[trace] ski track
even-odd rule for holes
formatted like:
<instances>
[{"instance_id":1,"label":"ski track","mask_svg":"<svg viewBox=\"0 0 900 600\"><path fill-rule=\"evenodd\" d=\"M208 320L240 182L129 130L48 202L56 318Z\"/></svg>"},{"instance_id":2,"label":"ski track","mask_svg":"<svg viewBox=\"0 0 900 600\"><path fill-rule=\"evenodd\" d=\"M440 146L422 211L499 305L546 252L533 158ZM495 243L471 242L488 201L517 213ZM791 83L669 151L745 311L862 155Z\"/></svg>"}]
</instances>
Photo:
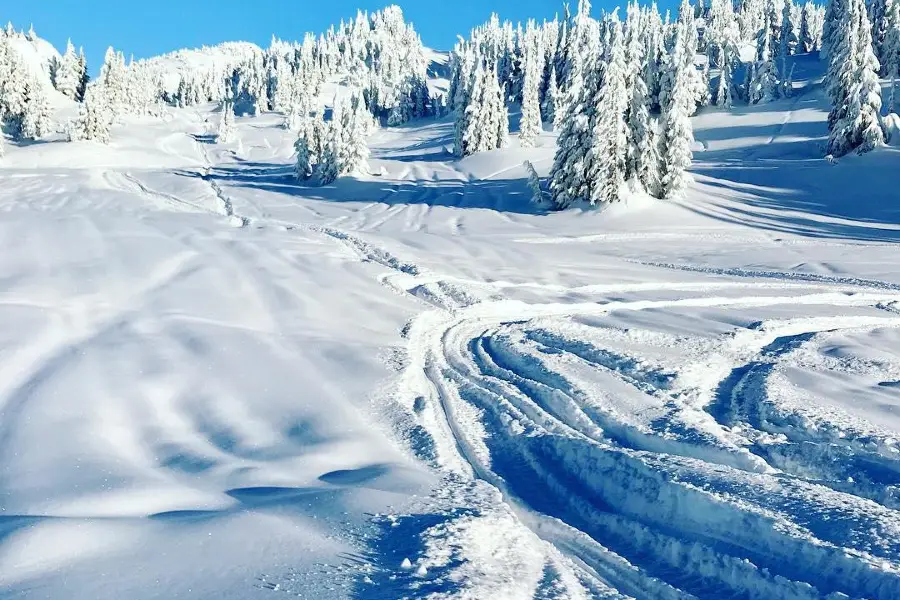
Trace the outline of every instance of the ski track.
<instances>
[{"instance_id":1,"label":"ski track","mask_svg":"<svg viewBox=\"0 0 900 600\"><path fill-rule=\"evenodd\" d=\"M435 276L340 232L328 231L366 257L394 270L380 278L384 284L421 298L421 287L443 284L451 291L427 298L435 308L420 315L407 327L410 361L398 383L420 435L427 431L429 453L420 455L441 470L486 482L498 490L521 524L569 558L572 575L599 598L607 588L639 598L819 598L832 593L885 600L900 595L900 526L889 502L881 503L900 462L849 441L840 446L766 405L766 374L796 346L824 331L900 327L897 317L856 316L778 320L756 324L718 346L720 376L708 390L679 389L678 374L581 339L550 333L539 326L571 318L670 309L721 309L824 305L840 309L893 306L899 286L881 281L764 271L650 264L737 278L733 281L591 286L592 293L706 292L740 288L793 293L788 295L704 296L575 304L527 304L510 300L475 300L488 286L498 292L514 284L469 282ZM648 424L632 423L607 404L602 390L583 390L545 357L560 357L567 364L602 372L660 402L658 416ZM862 482L847 484L846 473L862 468ZM777 444L764 445L776 432L782 436Z\"/></svg>"}]
</instances>

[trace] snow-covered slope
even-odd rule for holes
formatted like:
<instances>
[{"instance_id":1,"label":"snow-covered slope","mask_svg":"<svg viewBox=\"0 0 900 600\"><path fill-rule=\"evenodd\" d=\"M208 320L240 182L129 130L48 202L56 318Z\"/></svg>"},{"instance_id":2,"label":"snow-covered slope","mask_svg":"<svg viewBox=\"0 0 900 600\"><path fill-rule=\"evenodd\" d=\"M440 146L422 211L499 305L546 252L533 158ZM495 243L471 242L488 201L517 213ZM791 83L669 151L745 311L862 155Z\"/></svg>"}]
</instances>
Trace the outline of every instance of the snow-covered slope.
<instances>
[{"instance_id":1,"label":"snow-covered slope","mask_svg":"<svg viewBox=\"0 0 900 600\"><path fill-rule=\"evenodd\" d=\"M553 154L553 134L545 134L533 150L507 149L456 160L448 155L453 123L427 120L372 135L372 176L345 178L323 189L299 185L291 176L292 137L277 115L238 119L237 142L209 144L214 108L172 109L166 120L133 119L114 130L112 145L45 143L9 148L0 170L0 320L0 491L0 583L4 596L42 598L277 598L272 592L315 598L900 598L900 272L897 265L900 218L894 178L900 154L893 147L830 164L821 158L826 112L814 59L800 59L797 97L757 107L705 111L696 118L695 182L684 199L545 215L530 204L521 161L529 159L545 174Z\"/></svg>"}]
</instances>

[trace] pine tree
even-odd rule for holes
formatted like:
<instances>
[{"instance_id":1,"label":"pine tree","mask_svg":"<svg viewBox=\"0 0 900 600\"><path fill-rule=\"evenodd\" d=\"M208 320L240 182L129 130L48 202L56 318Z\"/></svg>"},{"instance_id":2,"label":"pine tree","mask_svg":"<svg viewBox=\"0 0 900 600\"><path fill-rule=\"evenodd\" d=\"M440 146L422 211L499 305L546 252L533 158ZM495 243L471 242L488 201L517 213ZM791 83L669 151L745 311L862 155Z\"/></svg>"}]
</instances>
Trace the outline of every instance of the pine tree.
<instances>
[{"instance_id":1,"label":"pine tree","mask_svg":"<svg viewBox=\"0 0 900 600\"><path fill-rule=\"evenodd\" d=\"M523 98L521 107L520 130L519 139L521 147L533 147L542 130L539 90L541 75L543 71L543 51L541 47L538 32L533 21L529 21L525 35L524 82L522 94Z\"/></svg>"},{"instance_id":2,"label":"pine tree","mask_svg":"<svg viewBox=\"0 0 900 600\"><path fill-rule=\"evenodd\" d=\"M531 162L527 160L523 162L523 167L525 168L528 175L528 186L532 196L532 203L538 206L542 206L545 204L544 199L544 193L541 187L540 178L533 165Z\"/></svg>"},{"instance_id":3,"label":"pine tree","mask_svg":"<svg viewBox=\"0 0 900 600\"><path fill-rule=\"evenodd\" d=\"M51 132L52 124L52 113L47 96L41 82L33 74L26 80L25 91L26 103L21 122L21 127L18 135L19 139L37 140Z\"/></svg>"},{"instance_id":4,"label":"pine tree","mask_svg":"<svg viewBox=\"0 0 900 600\"><path fill-rule=\"evenodd\" d=\"M900 0L887 0L885 19L885 34L882 46L882 52L884 59L882 66L883 72L891 81L891 94L888 106L888 112L896 112L896 81L900 75Z\"/></svg>"},{"instance_id":5,"label":"pine tree","mask_svg":"<svg viewBox=\"0 0 900 600\"><path fill-rule=\"evenodd\" d=\"M779 37L779 54L783 57L795 55L798 44L798 39L797 28L793 18L793 10L794 6L792 0L784 0L781 19L781 27Z\"/></svg>"},{"instance_id":6,"label":"pine tree","mask_svg":"<svg viewBox=\"0 0 900 600\"><path fill-rule=\"evenodd\" d=\"M366 110L361 93L357 91L352 93L348 100L339 103L333 119L340 122L340 137L337 147L337 165L339 175L367 173L368 169L369 150L366 140L369 131L371 116Z\"/></svg>"},{"instance_id":7,"label":"pine tree","mask_svg":"<svg viewBox=\"0 0 900 600\"><path fill-rule=\"evenodd\" d=\"M73 100L78 99L78 90L81 79L79 60L71 40L67 41L67 48L59 63L55 72L54 83L56 89L64 95Z\"/></svg>"},{"instance_id":8,"label":"pine tree","mask_svg":"<svg viewBox=\"0 0 900 600\"><path fill-rule=\"evenodd\" d=\"M802 7L798 46L801 53L808 53L813 51L815 47L814 28L815 27L813 22L815 9L813 3L809 0L807 0Z\"/></svg>"},{"instance_id":9,"label":"pine tree","mask_svg":"<svg viewBox=\"0 0 900 600\"><path fill-rule=\"evenodd\" d=\"M887 0L870 0L867 5L869 21L872 28L872 44L875 55L879 63L883 63L884 56L882 49L886 32L887 25L886 20L888 8Z\"/></svg>"},{"instance_id":10,"label":"pine tree","mask_svg":"<svg viewBox=\"0 0 900 600\"><path fill-rule=\"evenodd\" d=\"M556 75L556 70L555 65L551 67L546 94L542 107L542 116L544 121L553 124L556 116L559 96L560 92L557 84Z\"/></svg>"},{"instance_id":11,"label":"pine tree","mask_svg":"<svg viewBox=\"0 0 900 600\"><path fill-rule=\"evenodd\" d=\"M590 201L593 182L585 175L592 171L595 158L591 152L593 133L600 107L596 101L602 81L603 68L600 53L600 36L589 36L581 52L574 53L569 76L570 80L563 95L562 109L556 115L559 131L553 166L550 175L550 189L553 205L560 210L580 201Z\"/></svg>"},{"instance_id":12,"label":"pine tree","mask_svg":"<svg viewBox=\"0 0 900 600\"><path fill-rule=\"evenodd\" d=\"M77 140L94 141L106 144L110 142L110 134L113 118L105 96L105 87L94 85L86 90L84 100L80 108L79 116L69 133L69 141Z\"/></svg>"},{"instance_id":13,"label":"pine tree","mask_svg":"<svg viewBox=\"0 0 900 600\"><path fill-rule=\"evenodd\" d=\"M218 143L226 144L232 142L235 136L235 122L234 103L229 100L224 102L221 113L222 113L219 124L216 138Z\"/></svg>"},{"instance_id":14,"label":"pine tree","mask_svg":"<svg viewBox=\"0 0 900 600\"><path fill-rule=\"evenodd\" d=\"M832 47L837 50L831 61L840 63L835 81L829 81L829 90L839 103L834 105L830 116L831 130L826 153L839 158L855 148L858 153L864 153L883 143L884 137L879 120L881 105L881 90L878 78L879 64L872 47L871 27L863 0L850 0L839 28L838 46Z\"/></svg>"},{"instance_id":15,"label":"pine tree","mask_svg":"<svg viewBox=\"0 0 900 600\"><path fill-rule=\"evenodd\" d=\"M627 130L626 179L636 179L647 192L655 196L659 193L659 158L653 122L650 117L651 100L645 80L644 69L648 59L646 55L647 47L644 37L648 15L642 12L636 2L628 5L625 27L625 56L627 64L626 84L629 95L626 114Z\"/></svg>"},{"instance_id":16,"label":"pine tree","mask_svg":"<svg viewBox=\"0 0 900 600\"><path fill-rule=\"evenodd\" d=\"M297 154L297 160L295 170L298 179L305 180L313 176L322 160L326 143L326 137L329 130L319 114L301 119L298 129L298 137L295 143L295 150Z\"/></svg>"},{"instance_id":17,"label":"pine tree","mask_svg":"<svg viewBox=\"0 0 900 600\"><path fill-rule=\"evenodd\" d=\"M99 83L105 87L104 95L108 106L115 119L121 114L126 102L125 94L126 78L125 72L124 57L121 53L118 53L110 46L106 52L103 65L100 72Z\"/></svg>"},{"instance_id":18,"label":"pine tree","mask_svg":"<svg viewBox=\"0 0 900 600\"><path fill-rule=\"evenodd\" d=\"M782 97L782 84L776 64L777 41L780 36L781 28L776 26L774 20L777 14L773 0L768 0L767 8L763 16L763 26L760 30L757 39L757 54L752 76L747 92L747 99L750 104L767 103Z\"/></svg>"},{"instance_id":19,"label":"pine tree","mask_svg":"<svg viewBox=\"0 0 900 600\"><path fill-rule=\"evenodd\" d=\"M590 200L591 205L620 201L626 178L626 162L628 150L628 141L626 115L629 103L628 85L627 78L628 68L621 24L615 14L611 19L610 43L604 81L599 92L597 105L600 109L592 135L591 153L596 158L585 176L592 182Z\"/></svg>"},{"instance_id":20,"label":"pine tree","mask_svg":"<svg viewBox=\"0 0 900 600\"><path fill-rule=\"evenodd\" d=\"M662 122L662 156L663 171L661 179L664 198L670 198L680 194L691 180L687 170L692 160L693 135L689 112L692 101L688 69L692 68L685 55L692 47L692 31L693 13L687 0L682 0L677 23L670 64L672 87L672 91L663 109Z\"/></svg>"},{"instance_id":21,"label":"pine tree","mask_svg":"<svg viewBox=\"0 0 900 600\"><path fill-rule=\"evenodd\" d=\"M324 146L321 158L315 169L314 177L318 185L324 186L333 183L337 178L339 174L339 165L338 160L339 150L338 148L342 134L340 130L340 122L333 119L330 123L326 137L326 142Z\"/></svg>"}]
</instances>

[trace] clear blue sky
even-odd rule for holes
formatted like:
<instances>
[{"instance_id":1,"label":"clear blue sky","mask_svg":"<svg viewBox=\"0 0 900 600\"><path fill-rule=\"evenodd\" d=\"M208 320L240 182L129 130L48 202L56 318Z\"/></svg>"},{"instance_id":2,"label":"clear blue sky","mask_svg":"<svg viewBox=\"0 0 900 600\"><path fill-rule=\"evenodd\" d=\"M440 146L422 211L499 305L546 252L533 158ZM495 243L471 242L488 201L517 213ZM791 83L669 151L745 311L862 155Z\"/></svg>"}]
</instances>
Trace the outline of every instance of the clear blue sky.
<instances>
[{"instance_id":1,"label":"clear blue sky","mask_svg":"<svg viewBox=\"0 0 900 600\"><path fill-rule=\"evenodd\" d=\"M357 9L375 10L392 3L388 0L375 2L364 0L285 1L281 0L139 0L32 0L16 2L6 0L0 14L3 23L11 20L17 29L27 29L30 24L34 25L36 33L62 50L70 36L76 46L83 46L87 54L91 72L95 73L107 46L111 45L136 58L144 58L177 49L235 40L251 41L267 47L272 34L287 40L300 40L306 31L320 33L342 18L354 17ZM403 8L406 18L414 22L426 45L439 49L450 49L457 33L466 34L474 26L487 20L494 10L504 19L517 20L551 18L562 6L562 0L409 0L397 3ZM612 0L595 0L594 11L597 15L602 8L626 3ZM674 2L663 0L660 8ZM570 0L574 11L578 0Z\"/></svg>"}]
</instances>

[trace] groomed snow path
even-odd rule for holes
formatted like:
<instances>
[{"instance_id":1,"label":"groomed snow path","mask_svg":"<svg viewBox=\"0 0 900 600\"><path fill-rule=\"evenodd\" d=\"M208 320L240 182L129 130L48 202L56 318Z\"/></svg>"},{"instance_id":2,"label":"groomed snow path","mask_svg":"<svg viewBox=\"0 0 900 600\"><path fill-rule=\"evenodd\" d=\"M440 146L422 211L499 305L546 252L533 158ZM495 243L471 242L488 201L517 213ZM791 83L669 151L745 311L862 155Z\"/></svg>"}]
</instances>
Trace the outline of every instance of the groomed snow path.
<instances>
[{"instance_id":1,"label":"groomed snow path","mask_svg":"<svg viewBox=\"0 0 900 600\"><path fill-rule=\"evenodd\" d=\"M893 179L900 154L891 148L831 165L820 158L826 120L820 88L808 81L800 58L796 80L808 84L794 99L728 113L708 110L696 118L695 183L681 201L633 201L602 212L541 213L529 205L521 160L529 158L545 173L552 157L552 133L534 150L513 148L456 161L445 152L453 134L450 122L423 122L374 134L372 174L322 188L301 187L290 174L292 136L275 115L238 120L238 142L224 146L209 143L211 110L173 110L168 121L130 121L114 131L112 147L52 142L9 149L0 172L0 362L0 598L381 598L900 599L900 211Z\"/></svg>"}]
</instances>

